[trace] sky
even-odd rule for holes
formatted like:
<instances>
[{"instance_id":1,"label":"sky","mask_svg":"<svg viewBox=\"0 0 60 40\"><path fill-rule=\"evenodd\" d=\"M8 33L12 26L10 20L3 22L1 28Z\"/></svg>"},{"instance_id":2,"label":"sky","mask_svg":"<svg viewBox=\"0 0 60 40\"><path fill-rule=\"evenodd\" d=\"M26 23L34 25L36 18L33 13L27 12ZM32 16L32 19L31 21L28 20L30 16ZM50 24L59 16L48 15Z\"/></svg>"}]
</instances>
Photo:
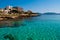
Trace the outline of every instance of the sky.
<instances>
[{"instance_id":1,"label":"sky","mask_svg":"<svg viewBox=\"0 0 60 40\"><path fill-rule=\"evenodd\" d=\"M30 10L34 12L42 13L49 12L53 12L60 13L60 0L0 0L0 8L3 8L9 5L13 6L17 6L21 7L25 10Z\"/></svg>"}]
</instances>

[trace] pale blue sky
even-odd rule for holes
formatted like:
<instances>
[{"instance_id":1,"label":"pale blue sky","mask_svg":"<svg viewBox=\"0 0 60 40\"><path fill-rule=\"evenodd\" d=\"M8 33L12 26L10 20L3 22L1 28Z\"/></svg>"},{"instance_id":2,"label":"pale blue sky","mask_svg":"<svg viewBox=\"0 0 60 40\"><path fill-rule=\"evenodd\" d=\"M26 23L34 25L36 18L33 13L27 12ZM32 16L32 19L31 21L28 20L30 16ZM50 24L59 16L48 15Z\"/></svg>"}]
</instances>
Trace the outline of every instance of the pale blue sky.
<instances>
[{"instance_id":1,"label":"pale blue sky","mask_svg":"<svg viewBox=\"0 0 60 40\"><path fill-rule=\"evenodd\" d=\"M16 6L20 6L21 7L25 9L23 10L32 10L34 12L38 12L42 13L47 12L53 12L60 13L60 0L0 0L0 8L3 8L8 5Z\"/></svg>"}]
</instances>

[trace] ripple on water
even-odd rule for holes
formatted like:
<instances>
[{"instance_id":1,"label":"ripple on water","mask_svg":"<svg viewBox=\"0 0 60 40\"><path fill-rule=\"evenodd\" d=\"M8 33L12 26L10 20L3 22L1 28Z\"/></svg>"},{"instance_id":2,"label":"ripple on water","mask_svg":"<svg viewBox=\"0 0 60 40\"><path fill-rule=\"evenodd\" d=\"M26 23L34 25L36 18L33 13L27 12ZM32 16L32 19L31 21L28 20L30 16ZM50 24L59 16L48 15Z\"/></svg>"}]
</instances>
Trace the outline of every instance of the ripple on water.
<instances>
[{"instance_id":1,"label":"ripple on water","mask_svg":"<svg viewBox=\"0 0 60 40\"><path fill-rule=\"evenodd\" d=\"M19 25L19 27L16 28L0 28L0 39L3 40L3 37L4 35L3 34L7 35L8 34L16 35L18 37L18 40L60 40L60 21L54 21L54 20L40 20L40 19L38 21L35 18L34 21L31 22L30 21L18 22L15 24L16 27L16 25ZM20 26L19 24L27 24L25 26ZM14 37L16 37L14 36ZM14 23L13 24L14 24ZM17 23L18 23L18 24Z\"/></svg>"}]
</instances>

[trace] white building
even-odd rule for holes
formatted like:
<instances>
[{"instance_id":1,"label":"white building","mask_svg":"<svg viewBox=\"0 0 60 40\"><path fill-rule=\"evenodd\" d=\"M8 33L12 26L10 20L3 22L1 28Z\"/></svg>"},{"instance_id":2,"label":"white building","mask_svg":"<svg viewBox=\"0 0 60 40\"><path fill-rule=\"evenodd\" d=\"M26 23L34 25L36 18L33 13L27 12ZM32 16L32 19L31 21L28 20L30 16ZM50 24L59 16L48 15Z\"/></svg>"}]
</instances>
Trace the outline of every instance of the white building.
<instances>
[{"instance_id":1,"label":"white building","mask_svg":"<svg viewBox=\"0 0 60 40\"><path fill-rule=\"evenodd\" d=\"M9 10L4 10L4 12L2 13L8 14Z\"/></svg>"},{"instance_id":2,"label":"white building","mask_svg":"<svg viewBox=\"0 0 60 40\"><path fill-rule=\"evenodd\" d=\"M12 10L13 6L8 6L4 9L8 10Z\"/></svg>"},{"instance_id":3,"label":"white building","mask_svg":"<svg viewBox=\"0 0 60 40\"><path fill-rule=\"evenodd\" d=\"M5 15L6 14L11 10L12 10L13 6L7 6L4 11Z\"/></svg>"}]
</instances>

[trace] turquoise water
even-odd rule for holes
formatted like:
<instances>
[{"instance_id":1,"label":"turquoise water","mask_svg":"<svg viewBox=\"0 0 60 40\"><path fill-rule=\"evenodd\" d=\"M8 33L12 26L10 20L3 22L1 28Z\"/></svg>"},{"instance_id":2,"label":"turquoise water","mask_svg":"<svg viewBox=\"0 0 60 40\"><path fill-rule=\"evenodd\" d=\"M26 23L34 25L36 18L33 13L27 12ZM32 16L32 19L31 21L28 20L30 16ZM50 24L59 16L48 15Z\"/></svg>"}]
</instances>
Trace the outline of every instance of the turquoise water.
<instances>
[{"instance_id":1,"label":"turquoise water","mask_svg":"<svg viewBox=\"0 0 60 40\"><path fill-rule=\"evenodd\" d=\"M13 28L10 27L0 28L0 40L7 40L9 39L5 39L4 36L8 34L12 34L13 36L14 38L15 36L15 40L60 40L60 15L41 15L41 16L29 18L27 20L27 18L20 21L17 21L17 24L19 24L19 27L16 27L16 26ZM24 25L21 25L22 24Z\"/></svg>"}]
</instances>

